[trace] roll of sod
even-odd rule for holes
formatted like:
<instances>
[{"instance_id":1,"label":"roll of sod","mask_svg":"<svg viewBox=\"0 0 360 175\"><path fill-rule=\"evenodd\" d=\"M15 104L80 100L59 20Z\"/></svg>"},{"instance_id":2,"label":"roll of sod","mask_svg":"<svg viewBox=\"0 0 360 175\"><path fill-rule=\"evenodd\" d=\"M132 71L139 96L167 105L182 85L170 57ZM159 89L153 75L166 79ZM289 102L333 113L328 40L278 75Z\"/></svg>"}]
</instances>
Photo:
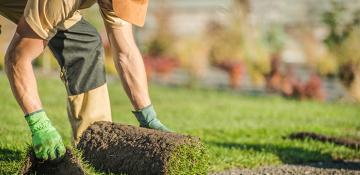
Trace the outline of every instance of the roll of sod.
<instances>
[{"instance_id":1,"label":"roll of sod","mask_svg":"<svg viewBox=\"0 0 360 175\"><path fill-rule=\"evenodd\" d=\"M97 122L88 128L83 134L77 147L83 154L83 158L98 170L113 173L122 173L132 175L183 175L207 174L208 163L208 159L205 148L198 138L174 133L161 132L154 130L108 122Z\"/></svg>"}]
</instances>

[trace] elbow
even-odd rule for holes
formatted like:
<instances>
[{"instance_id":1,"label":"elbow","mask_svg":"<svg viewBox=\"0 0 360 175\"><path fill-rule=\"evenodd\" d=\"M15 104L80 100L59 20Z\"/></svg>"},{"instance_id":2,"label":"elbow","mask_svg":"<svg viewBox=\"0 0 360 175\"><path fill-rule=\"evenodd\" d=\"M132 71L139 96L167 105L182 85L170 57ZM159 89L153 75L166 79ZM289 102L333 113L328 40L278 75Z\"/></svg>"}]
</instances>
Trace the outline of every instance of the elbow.
<instances>
[{"instance_id":1,"label":"elbow","mask_svg":"<svg viewBox=\"0 0 360 175\"><path fill-rule=\"evenodd\" d=\"M7 75L12 74L12 73L16 67L17 67L21 64L28 64L32 65L31 60L27 59L26 59L25 55L20 49L12 48L8 48L8 49L5 55L4 62L4 68L5 72Z\"/></svg>"},{"instance_id":2,"label":"elbow","mask_svg":"<svg viewBox=\"0 0 360 175\"><path fill-rule=\"evenodd\" d=\"M119 66L123 67L128 66L131 62L132 57L131 53L127 52L119 52L115 54L114 59L115 64L117 64Z\"/></svg>"},{"instance_id":3,"label":"elbow","mask_svg":"<svg viewBox=\"0 0 360 175\"><path fill-rule=\"evenodd\" d=\"M132 59L134 57L132 53L130 52L118 52L117 54L117 58L120 62L121 60L124 61L128 61Z\"/></svg>"},{"instance_id":4,"label":"elbow","mask_svg":"<svg viewBox=\"0 0 360 175\"><path fill-rule=\"evenodd\" d=\"M115 54L114 61L117 66L124 67L122 68L132 66L138 63L140 59L141 61L142 59L142 58L140 54L134 51L131 51L127 52L119 52Z\"/></svg>"},{"instance_id":5,"label":"elbow","mask_svg":"<svg viewBox=\"0 0 360 175\"><path fill-rule=\"evenodd\" d=\"M13 50L9 49L6 54L4 60L4 69L6 74L9 75L17 64L18 60L16 59L16 55L17 55Z\"/></svg>"}]
</instances>

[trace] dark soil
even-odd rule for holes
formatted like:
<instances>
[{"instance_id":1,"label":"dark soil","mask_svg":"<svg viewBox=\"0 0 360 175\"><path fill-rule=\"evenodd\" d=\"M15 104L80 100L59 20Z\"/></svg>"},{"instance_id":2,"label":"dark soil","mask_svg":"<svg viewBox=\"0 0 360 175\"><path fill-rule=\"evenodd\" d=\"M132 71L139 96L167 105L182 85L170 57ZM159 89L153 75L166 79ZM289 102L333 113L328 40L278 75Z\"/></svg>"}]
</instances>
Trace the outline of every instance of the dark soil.
<instances>
[{"instance_id":1,"label":"dark soil","mask_svg":"<svg viewBox=\"0 0 360 175\"><path fill-rule=\"evenodd\" d=\"M331 162L327 163L316 163L305 165L288 165L274 166L270 166L253 169L234 169L212 174L210 175L360 175L360 163L355 163L341 162L343 163L335 162Z\"/></svg>"},{"instance_id":2,"label":"dark soil","mask_svg":"<svg viewBox=\"0 0 360 175\"><path fill-rule=\"evenodd\" d=\"M124 173L134 175L143 175L152 174L156 175L169 174L177 174L180 172L187 174L201 174L197 171L199 167L203 166L202 161L203 152L199 152L198 148L202 149L202 147L197 147L201 144L198 138L172 133L142 128L126 125L116 124L109 122L97 122L88 128L83 134L77 147L83 152L84 159L99 170L114 173ZM184 146L191 149L182 149ZM195 145L193 148L191 145Z\"/></svg>"},{"instance_id":3,"label":"dark soil","mask_svg":"<svg viewBox=\"0 0 360 175\"><path fill-rule=\"evenodd\" d=\"M360 141L347 138L341 138L331 137L315 133L307 132L300 132L296 133L293 133L287 137L290 139L297 139L301 140L310 139L319 141L324 142L335 143L333 144L345 146L354 149L360 149Z\"/></svg>"},{"instance_id":4,"label":"dark soil","mask_svg":"<svg viewBox=\"0 0 360 175\"><path fill-rule=\"evenodd\" d=\"M20 174L27 175L35 174L38 175L84 175L86 174L80 162L72 152L70 149L67 149L63 159L57 162L39 162L35 157L35 155L33 151L29 151L28 155L20 171Z\"/></svg>"}]
</instances>

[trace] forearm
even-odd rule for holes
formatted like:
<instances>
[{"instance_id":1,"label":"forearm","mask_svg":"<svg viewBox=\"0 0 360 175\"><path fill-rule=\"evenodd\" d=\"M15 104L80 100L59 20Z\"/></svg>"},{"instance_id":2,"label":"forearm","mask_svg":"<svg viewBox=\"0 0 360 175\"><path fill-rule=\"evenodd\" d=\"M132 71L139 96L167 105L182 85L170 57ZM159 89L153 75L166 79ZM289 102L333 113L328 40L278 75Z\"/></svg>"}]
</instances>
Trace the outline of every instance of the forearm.
<instances>
[{"instance_id":1,"label":"forearm","mask_svg":"<svg viewBox=\"0 0 360 175\"><path fill-rule=\"evenodd\" d=\"M29 39L23 39L16 33L7 51L5 58L6 72L13 94L24 113L25 114L40 110L42 107L39 96L37 90L37 85L32 66L32 61L39 55L37 54L42 52L42 48L34 48L35 50L28 51L30 50L26 49L28 40Z\"/></svg>"},{"instance_id":2,"label":"forearm","mask_svg":"<svg viewBox=\"0 0 360 175\"><path fill-rule=\"evenodd\" d=\"M136 44L132 33L132 29L130 24L126 24L120 29L114 29L110 27L107 27L108 35L112 47L114 62L116 67L119 75L122 81L123 86L135 110L141 109L150 105L151 103L148 91L148 86L144 63L140 52Z\"/></svg>"},{"instance_id":3,"label":"forearm","mask_svg":"<svg viewBox=\"0 0 360 175\"><path fill-rule=\"evenodd\" d=\"M137 48L136 50L129 50L131 54L118 54L114 57L117 67L117 69L122 80L123 85L135 109L133 112L140 124L140 127L150 128L168 132L171 132L171 130L161 123L159 119L157 119L157 115L154 108L151 104L150 99L148 94L148 90L147 79L143 61L140 53Z\"/></svg>"},{"instance_id":4,"label":"forearm","mask_svg":"<svg viewBox=\"0 0 360 175\"><path fill-rule=\"evenodd\" d=\"M163 131L170 132L171 130L161 123L157 116L154 108L151 104L151 101L149 96L147 78L144 63L140 52L134 40L134 37L132 31L132 27L130 23L125 23L119 28L112 28L111 26L107 26L107 31L108 35L112 48L114 59L115 64L118 72L123 84L125 90L135 109L133 112L135 116L139 122L141 127L155 129Z\"/></svg>"},{"instance_id":5,"label":"forearm","mask_svg":"<svg viewBox=\"0 0 360 175\"><path fill-rule=\"evenodd\" d=\"M114 51L114 62L116 66L117 70L122 81L123 86L135 110L141 109L151 104L148 91L148 87L147 78L146 74L143 60L141 55L137 48L132 48L128 52L128 54L123 53Z\"/></svg>"}]
</instances>

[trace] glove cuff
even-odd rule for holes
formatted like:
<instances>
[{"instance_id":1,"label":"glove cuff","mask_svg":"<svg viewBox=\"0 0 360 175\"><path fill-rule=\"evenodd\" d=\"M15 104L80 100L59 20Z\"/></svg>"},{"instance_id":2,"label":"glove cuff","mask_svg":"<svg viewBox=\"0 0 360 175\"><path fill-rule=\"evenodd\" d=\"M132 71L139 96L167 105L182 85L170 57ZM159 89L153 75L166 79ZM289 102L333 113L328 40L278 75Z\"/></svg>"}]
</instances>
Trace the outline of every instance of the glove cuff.
<instances>
[{"instance_id":1,"label":"glove cuff","mask_svg":"<svg viewBox=\"0 0 360 175\"><path fill-rule=\"evenodd\" d=\"M151 121L155 120L157 115L154 109L153 105L150 105L140 110L134 111L132 111L135 116L140 124L141 127L148 127L148 125Z\"/></svg>"},{"instance_id":2,"label":"glove cuff","mask_svg":"<svg viewBox=\"0 0 360 175\"><path fill-rule=\"evenodd\" d=\"M53 128L50 121L47 116L44 110L40 110L26 115L25 118L31 131L33 134L41 130L49 129Z\"/></svg>"}]
</instances>

